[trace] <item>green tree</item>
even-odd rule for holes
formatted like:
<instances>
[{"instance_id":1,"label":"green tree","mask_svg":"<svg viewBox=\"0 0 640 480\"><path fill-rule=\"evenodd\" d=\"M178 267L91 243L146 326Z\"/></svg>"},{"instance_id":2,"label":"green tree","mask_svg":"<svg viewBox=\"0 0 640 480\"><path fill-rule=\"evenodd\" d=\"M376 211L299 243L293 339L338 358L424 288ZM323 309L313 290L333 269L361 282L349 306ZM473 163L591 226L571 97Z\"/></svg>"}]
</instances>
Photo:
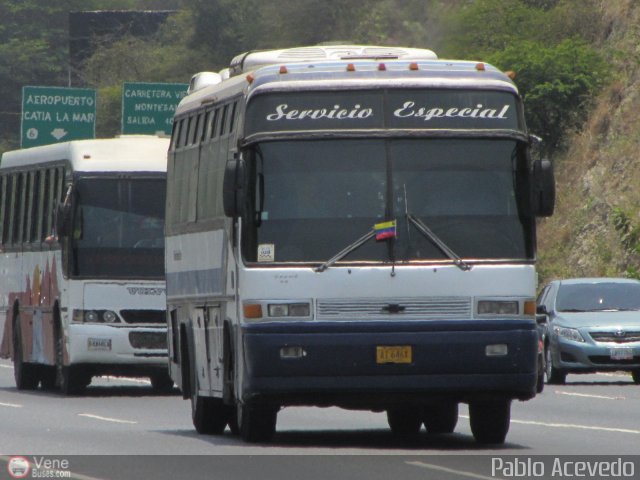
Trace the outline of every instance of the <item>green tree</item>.
<instances>
[{"instance_id":1,"label":"green tree","mask_svg":"<svg viewBox=\"0 0 640 480\"><path fill-rule=\"evenodd\" d=\"M517 73L516 82L523 97L529 130L545 139L545 149L550 152L563 146L564 133L569 129L577 128L584 122L595 95L607 80L609 67L600 54L592 47L581 41L569 39L551 47L545 47L536 42L530 41L515 42L504 50L489 57L489 61L504 70L511 70Z\"/></svg>"}]
</instances>

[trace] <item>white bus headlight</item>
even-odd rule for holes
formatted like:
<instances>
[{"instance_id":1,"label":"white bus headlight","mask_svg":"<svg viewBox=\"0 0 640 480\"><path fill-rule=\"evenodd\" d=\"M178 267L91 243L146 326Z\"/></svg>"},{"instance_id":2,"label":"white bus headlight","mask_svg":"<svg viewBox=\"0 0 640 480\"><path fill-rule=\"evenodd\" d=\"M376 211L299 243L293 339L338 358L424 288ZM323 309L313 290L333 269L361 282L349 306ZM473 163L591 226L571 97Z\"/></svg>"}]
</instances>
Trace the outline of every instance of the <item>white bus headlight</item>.
<instances>
[{"instance_id":1,"label":"white bus headlight","mask_svg":"<svg viewBox=\"0 0 640 480\"><path fill-rule=\"evenodd\" d=\"M310 303L278 303L276 304L268 304L268 317L310 317Z\"/></svg>"},{"instance_id":2,"label":"white bus headlight","mask_svg":"<svg viewBox=\"0 0 640 480\"><path fill-rule=\"evenodd\" d=\"M120 321L119 318L115 312L110 310L73 310L73 321L79 323L117 323Z\"/></svg>"},{"instance_id":3,"label":"white bus headlight","mask_svg":"<svg viewBox=\"0 0 640 480\"><path fill-rule=\"evenodd\" d=\"M577 329L563 327L555 326L553 331L559 336L572 341L583 343L585 340Z\"/></svg>"},{"instance_id":4,"label":"white bus headlight","mask_svg":"<svg viewBox=\"0 0 640 480\"><path fill-rule=\"evenodd\" d=\"M518 301L509 301L487 300L480 300L477 304L477 311L478 315L518 315L519 311L518 305Z\"/></svg>"}]
</instances>

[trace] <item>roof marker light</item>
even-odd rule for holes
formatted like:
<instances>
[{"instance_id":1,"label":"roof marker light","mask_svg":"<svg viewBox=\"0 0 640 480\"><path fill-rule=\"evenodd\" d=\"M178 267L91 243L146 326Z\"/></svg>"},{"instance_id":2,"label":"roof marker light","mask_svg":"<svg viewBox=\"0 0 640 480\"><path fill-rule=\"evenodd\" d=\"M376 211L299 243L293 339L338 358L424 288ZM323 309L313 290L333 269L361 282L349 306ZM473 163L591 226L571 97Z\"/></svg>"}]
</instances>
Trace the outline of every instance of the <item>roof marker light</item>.
<instances>
[{"instance_id":1,"label":"roof marker light","mask_svg":"<svg viewBox=\"0 0 640 480\"><path fill-rule=\"evenodd\" d=\"M379 71L386 71L386 65L383 63L379 63L378 68Z\"/></svg>"},{"instance_id":2,"label":"roof marker light","mask_svg":"<svg viewBox=\"0 0 640 480\"><path fill-rule=\"evenodd\" d=\"M478 62L475 67L477 71L485 71L485 64L481 62Z\"/></svg>"},{"instance_id":3,"label":"roof marker light","mask_svg":"<svg viewBox=\"0 0 640 480\"><path fill-rule=\"evenodd\" d=\"M255 78L254 77L252 74L248 74L246 77L246 81L250 84L252 84Z\"/></svg>"},{"instance_id":4,"label":"roof marker light","mask_svg":"<svg viewBox=\"0 0 640 480\"><path fill-rule=\"evenodd\" d=\"M515 71L509 70L504 73L508 76L507 77L514 81L517 75Z\"/></svg>"},{"instance_id":5,"label":"roof marker light","mask_svg":"<svg viewBox=\"0 0 640 480\"><path fill-rule=\"evenodd\" d=\"M355 67L353 63L349 63L346 68L347 71L355 71Z\"/></svg>"},{"instance_id":6,"label":"roof marker light","mask_svg":"<svg viewBox=\"0 0 640 480\"><path fill-rule=\"evenodd\" d=\"M409 70L415 71L419 70L419 67L417 62L411 62L409 65Z\"/></svg>"},{"instance_id":7,"label":"roof marker light","mask_svg":"<svg viewBox=\"0 0 640 480\"><path fill-rule=\"evenodd\" d=\"M282 74L287 74L288 72L287 66L283 65L281 67L280 65L279 73Z\"/></svg>"}]
</instances>

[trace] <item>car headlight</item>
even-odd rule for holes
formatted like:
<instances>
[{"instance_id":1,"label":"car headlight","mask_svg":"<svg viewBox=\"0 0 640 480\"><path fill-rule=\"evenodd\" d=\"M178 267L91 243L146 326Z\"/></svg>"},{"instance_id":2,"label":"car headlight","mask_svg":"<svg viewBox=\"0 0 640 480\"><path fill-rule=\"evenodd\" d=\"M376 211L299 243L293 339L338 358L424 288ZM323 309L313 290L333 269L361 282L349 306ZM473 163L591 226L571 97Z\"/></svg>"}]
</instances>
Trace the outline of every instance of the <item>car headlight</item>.
<instances>
[{"instance_id":1,"label":"car headlight","mask_svg":"<svg viewBox=\"0 0 640 480\"><path fill-rule=\"evenodd\" d=\"M243 311L245 319L252 320L258 320L265 319L265 312L268 319L274 319L278 318L282 319L289 318L306 319L311 319L311 306L310 302L263 302L257 303L248 302L243 305Z\"/></svg>"},{"instance_id":2,"label":"car headlight","mask_svg":"<svg viewBox=\"0 0 640 480\"><path fill-rule=\"evenodd\" d=\"M555 333L559 336L572 341L579 342L583 343L585 340L577 329L555 326L553 329Z\"/></svg>"}]
</instances>

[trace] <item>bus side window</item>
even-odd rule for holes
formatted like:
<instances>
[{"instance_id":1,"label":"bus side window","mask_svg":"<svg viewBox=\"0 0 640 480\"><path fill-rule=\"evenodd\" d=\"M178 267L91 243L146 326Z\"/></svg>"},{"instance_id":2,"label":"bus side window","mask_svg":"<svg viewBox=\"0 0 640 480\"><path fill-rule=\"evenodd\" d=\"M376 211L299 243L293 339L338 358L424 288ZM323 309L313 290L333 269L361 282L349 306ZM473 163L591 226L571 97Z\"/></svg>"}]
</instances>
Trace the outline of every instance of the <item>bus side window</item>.
<instances>
[{"instance_id":1,"label":"bus side window","mask_svg":"<svg viewBox=\"0 0 640 480\"><path fill-rule=\"evenodd\" d=\"M229 122L229 133L232 133L234 130L234 122L235 122L237 106L238 103L239 102L235 101L232 106Z\"/></svg>"},{"instance_id":2,"label":"bus side window","mask_svg":"<svg viewBox=\"0 0 640 480\"><path fill-rule=\"evenodd\" d=\"M181 126L180 127L180 134L178 143L177 147L180 148L186 146L187 142L187 136L189 119L187 118L182 118L180 121Z\"/></svg>"},{"instance_id":3,"label":"bus side window","mask_svg":"<svg viewBox=\"0 0 640 480\"><path fill-rule=\"evenodd\" d=\"M36 209L34 210L35 220L34 241L40 241L44 240L43 214L44 208L44 196L45 188L44 184L45 176L45 170L38 170L36 188L37 196Z\"/></svg>"},{"instance_id":4,"label":"bus side window","mask_svg":"<svg viewBox=\"0 0 640 480\"><path fill-rule=\"evenodd\" d=\"M14 217L12 236L12 243L15 245L22 242L22 227L23 225L22 218L25 214L25 196L26 192L25 183L25 174L21 172L16 174L16 190L15 199L16 205L13 213Z\"/></svg>"},{"instance_id":5,"label":"bus side window","mask_svg":"<svg viewBox=\"0 0 640 480\"><path fill-rule=\"evenodd\" d=\"M171 140L169 149L174 151L176 147L177 149L178 144L178 140L180 135L180 128L182 124L182 120L177 120L173 122Z\"/></svg>"},{"instance_id":6,"label":"bus side window","mask_svg":"<svg viewBox=\"0 0 640 480\"><path fill-rule=\"evenodd\" d=\"M225 127L227 118L228 110L229 105L225 105L223 108L221 115L220 122L219 135L221 136L225 134Z\"/></svg>"}]
</instances>

